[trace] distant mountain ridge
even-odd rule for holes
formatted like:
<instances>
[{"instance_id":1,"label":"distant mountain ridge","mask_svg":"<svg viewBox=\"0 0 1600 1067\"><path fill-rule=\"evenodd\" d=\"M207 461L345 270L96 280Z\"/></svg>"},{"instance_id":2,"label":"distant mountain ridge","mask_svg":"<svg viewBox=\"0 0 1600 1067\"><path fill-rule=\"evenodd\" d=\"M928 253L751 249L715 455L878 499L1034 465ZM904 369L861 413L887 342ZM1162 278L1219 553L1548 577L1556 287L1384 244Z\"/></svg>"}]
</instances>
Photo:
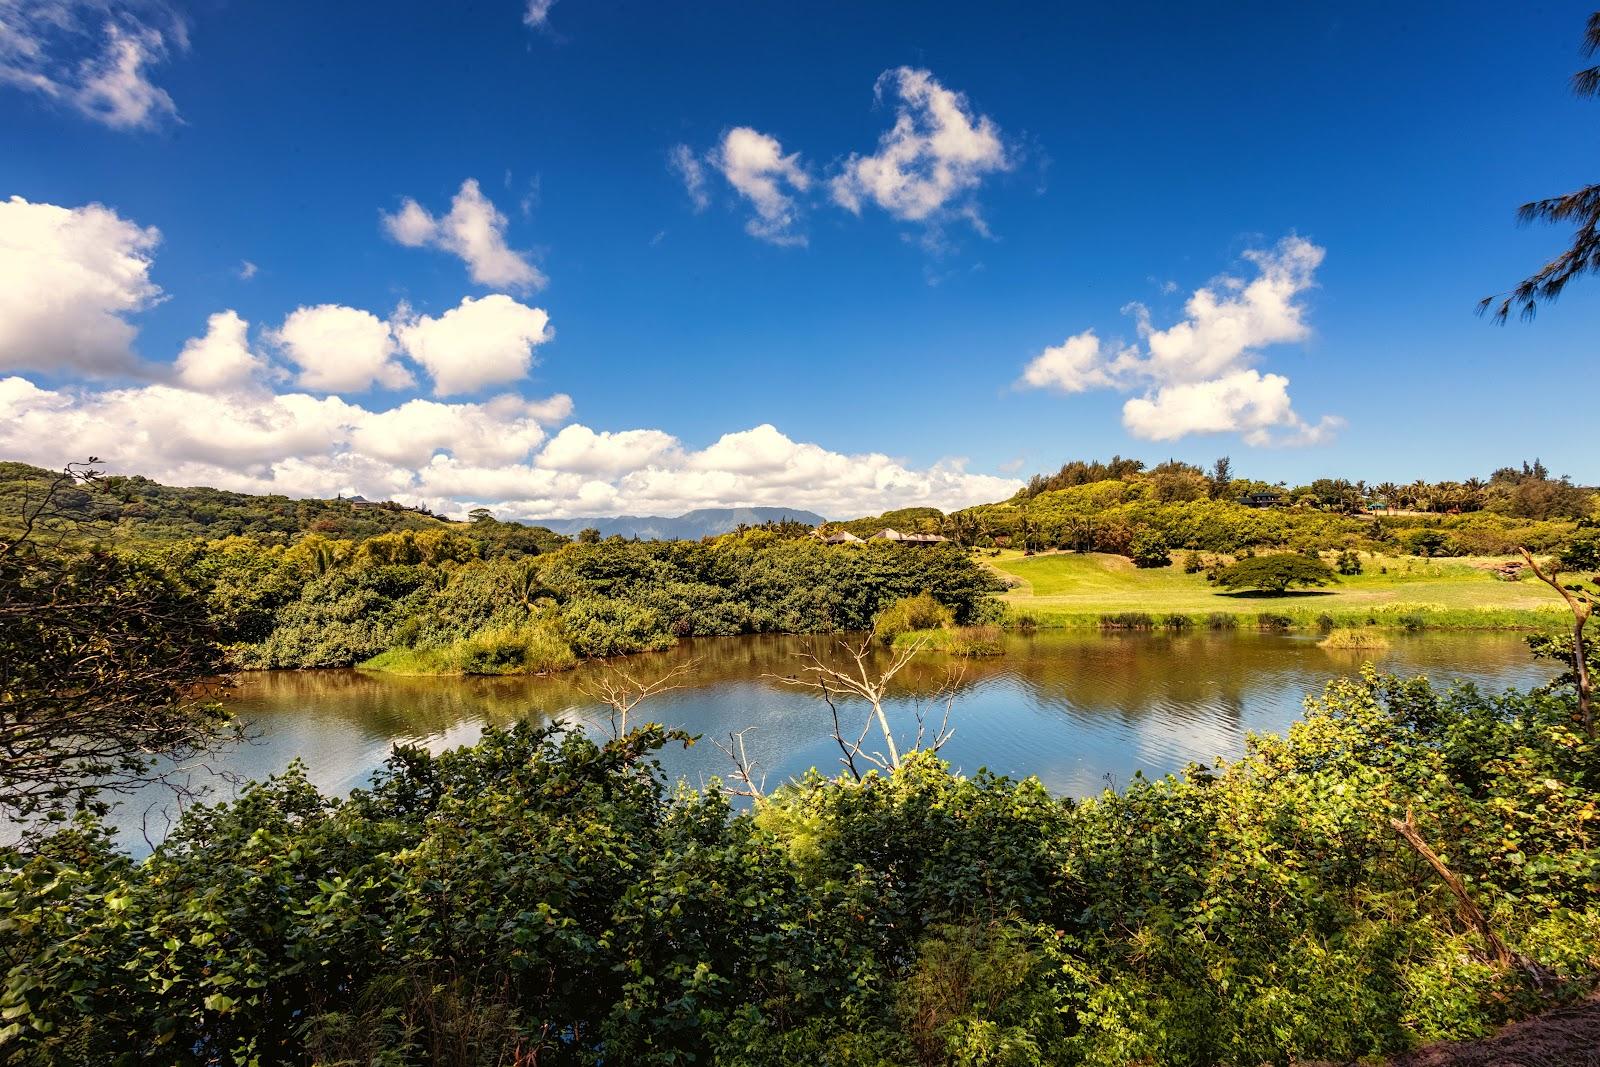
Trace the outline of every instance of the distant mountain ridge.
<instances>
[{"instance_id":1,"label":"distant mountain ridge","mask_svg":"<svg viewBox=\"0 0 1600 1067\"><path fill-rule=\"evenodd\" d=\"M770 521L792 520L815 526L826 521L821 515L804 510L766 506L756 507L696 509L676 517L642 516L586 517L566 519L528 519L527 524L542 527L573 537L585 528L596 528L604 538L617 535L627 538L637 537L643 540L691 540L728 533L741 525L755 526Z\"/></svg>"}]
</instances>

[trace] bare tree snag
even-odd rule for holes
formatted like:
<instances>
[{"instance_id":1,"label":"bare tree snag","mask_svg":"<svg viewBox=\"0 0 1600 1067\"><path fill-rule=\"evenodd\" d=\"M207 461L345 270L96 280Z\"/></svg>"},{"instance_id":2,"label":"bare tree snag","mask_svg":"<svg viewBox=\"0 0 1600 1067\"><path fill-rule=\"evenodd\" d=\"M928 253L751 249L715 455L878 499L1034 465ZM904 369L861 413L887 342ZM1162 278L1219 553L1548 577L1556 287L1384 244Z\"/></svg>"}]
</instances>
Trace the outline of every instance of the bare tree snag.
<instances>
[{"instance_id":1,"label":"bare tree snag","mask_svg":"<svg viewBox=\"0 0 1600 1067\"><path fill-rule=\"evenodd\" d=\"M688 661L653 679L642 679L630 672L619 667L611 667L600 677L580 687L585 694L611 709L610 726L613 739L625 736L629 730L629 717L632 710L646 700L659 694L684 687L683 679L695 670L699 661Z\"/></svg>"},{"instance_id":2,"label":"bare tree snag","mask_svg":"<svg viewBox=\"0 0 1600 1067\"><path fill-rule=\"evenodd\" d=\"M728 757L735 767L730 777L732 781L740 784L733 786L724 786L724 790L732 795L748 797L758 806L766 800L764 790L765 774L757 782L756 769L759 764L747 756L745 741L745 735L752 727L742 730L729 732L727 744L713 740L714 745Z\"/></svg>"},{"instance_id":3,"label":"bare tree snag","mask_svg":"<svg viewBox=\"0 0 1600 1067\"><path fill-rule=\"evenodd\" d=\"M871 664L875 652L873 635L869 633L856 645L840 639L837 645L853 660L854 668L837 668L826 663L813 651L800 657L804 664L798 674L788 676L766 675L780 683L817 691L829 706L834 722L833 737L843 753L842 761L857 780L861 776L857 763L858 758L889 772L901 766L901 756L883 705L890 682L928 644L924 637L894 651L889 665L874 674ZM871 712L866 725L854 741L848 740L842 728L834 694L851 694L869 702ZM876 723L884 742L885 752L863 752L867 735ZM939 732L941 745L948 739L947 720ZM917 747L921 747L922 725L920 718Z\"/></svg>"}]
</instances>

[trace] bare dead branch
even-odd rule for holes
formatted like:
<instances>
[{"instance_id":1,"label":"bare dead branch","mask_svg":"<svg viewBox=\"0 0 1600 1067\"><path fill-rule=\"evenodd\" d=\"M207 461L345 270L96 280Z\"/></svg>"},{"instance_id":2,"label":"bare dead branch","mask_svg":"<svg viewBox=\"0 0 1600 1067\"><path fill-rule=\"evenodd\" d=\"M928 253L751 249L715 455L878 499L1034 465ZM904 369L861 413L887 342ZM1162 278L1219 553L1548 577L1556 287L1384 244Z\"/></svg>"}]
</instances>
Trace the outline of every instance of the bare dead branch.
<instances>
[{"instance_id":1,"label":"bare dead branch","mask_svg":"<svg viewBox=\"0 0 1600 1067\"><path fill-rule=\"evenodd\" d=\"M1479 935L1495 965L1502 970L1509 970L1516 965L1530 970L1531 964L1527 959L1511 952L1504 942L1492 929L1485 914L1471 897L1463 881L1424 840L1408 804L1404 820L1390 818L1391 826L1412 849L1428 863L1439 876L1456 900L1460 916Z\"/></svg>"},{"instance_id":2,"label":"bare dead branch","mask_svg":"<svg viewBox=\"0 0 1600 1067\"><path fill-rule=\"evenodd\" d=\"M1592 739L1596 736L1592 705L1592 681L1589 671L1586 647L1585 630L1593 610L1593 603L1588 595L1559 582L1555 572L1547 574L1526 548L1519 548L1520 553L1538 579L1562 596L1573 615L1573 660L1578 702L1578 715L1586 735Z\"/></svg>"},{"instance_id":3,"label":"bare dead branch","mask_svg":"<svg viewBox=\"0 0 1600 1067\"><path fill-rule=\"evenodd\" d=\"M610 727L613 740L628 734L630 713L646 700L684 686L684 679L698 667L698 659L681 664L669 671L654 678L644 679L619 666L609 666L604 674L580 687L585 694L610 708Z\"/></svg>"},{"instance_id":4,"label":"bare dead branch","mask_svg":"<svg viewBox=\"0 0 1600 1067\"><path fill-rule=\"evenodd\" d=\"M828 704L834 721L833 737L843 752L842 761L858 781L860 777L857 759L866 760L888 771L896 770L903 761L883 705L890 683L926 646L926 638L920 638L894 651L887 667L874 671L875 645L870 632L857 645L840 638L837 646L852 660L853 668L832 666L813 650L799 656L802 665L796 674L784 676L770 674L765 676L782 684L817 691ZM867 724L855 742L849 742L843 731L833 693L853 695L866 701L872 709ZM886 751L867 753L862 748L873 724L878 726Z\"/></svg>"},{"instance_id":5,"label":"bare dead branch","mask_svg":"<svg viewBox=\"0 0 1600 1067\"><path fill-rule=\"evenodd\" d=\"M758 805L765 801L765 773L761 774L759 782L755 776L759 763L749 758L746 750L745 735L752 727L742 730L729 732L727 745L714 740L713 744L728 757L735 767L730 777L734 781L742 787L724 786L725 791L733 795L749 797Z\"/></svg>"}]
</instances>

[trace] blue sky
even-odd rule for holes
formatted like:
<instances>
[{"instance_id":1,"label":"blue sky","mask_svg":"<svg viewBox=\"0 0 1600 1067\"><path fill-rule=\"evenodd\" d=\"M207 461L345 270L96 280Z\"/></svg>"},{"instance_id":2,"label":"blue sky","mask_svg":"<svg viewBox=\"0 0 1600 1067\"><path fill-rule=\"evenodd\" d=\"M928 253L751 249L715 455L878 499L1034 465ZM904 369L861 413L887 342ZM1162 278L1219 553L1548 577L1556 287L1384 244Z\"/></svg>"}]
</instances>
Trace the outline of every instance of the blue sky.
<instances>
[{"instance_id":1,"label":"blue sky","mask_svg":"<svg viewBox=\"0 0 1600 1067\"><path fill-rule=\"evenodd\" d=\"M1233 457L1236 469L1270 479L1464 477L1533 455L1585 482L1600 481L1600 462L1582 420L1553 416L1545 398L1590 381L1600 323L1600 281L1577 284L1533 323L1498 327L1472 314L1476 299L1511 286L1564 246L1565 232L1513 225L1516 205L1597 180L1600 108L1570 95L1584 4L1500 5L1098 5L631 4L557 0L530 26L520 0L450 5L235 5L98 7L69 0L0 0L0 24L39 45L42 58L0 50L0 196L77 212L101 204L123 227L159 230L142 248L144 294L113 307L71 287L43 321L48 292L0 299L0 377L12 374L9 454L56 465L89 448L162 478L309 493L356 490L455 508L484 501L524 515L785 501L835 514L928 500L945 506L1003 495L1007 480L1080 456ZM311 372L310 342L297 361L286 319L326 305L363 311L392 332L396 388ZM468 178L503 221L498 245L474 263L432 230L403 242L384 221L414 199L425 222L443 220ZM59 226L35 212L28 241L0 234L1 269L28 280L91 270ZM218 312L236 311L239 374L174 380L171 362ZM175 411L238 427L291 395L313 414L273 414L250 439L161 429ZM85 356L75 330L106 315L131 327L123 356ZM957 108L961 136L930 148L917 86ZM395 416L384 432L427 445L377 444L369 420L416 397L432 402L421 431ZM89 88L113 39L141 49L135 77ZM522 339L527 372L501 348L484 357L466 331L509 329ZM913 154L877 186L838 180L860 162L881 168L895 150ZM453 448L442 426L459 425L516 445ZM500 318L446 320L446 312L494 296ZM436 325L427 364L400 331ZM1211 319L1186 304L1204 287L1224 306ZM1283 286L1257 300L1248 286L1277 270ZM701 173L701 208L674 155ZM904 112L913 135L895 142L892 127Z\"/></svg>"}]
</instances>

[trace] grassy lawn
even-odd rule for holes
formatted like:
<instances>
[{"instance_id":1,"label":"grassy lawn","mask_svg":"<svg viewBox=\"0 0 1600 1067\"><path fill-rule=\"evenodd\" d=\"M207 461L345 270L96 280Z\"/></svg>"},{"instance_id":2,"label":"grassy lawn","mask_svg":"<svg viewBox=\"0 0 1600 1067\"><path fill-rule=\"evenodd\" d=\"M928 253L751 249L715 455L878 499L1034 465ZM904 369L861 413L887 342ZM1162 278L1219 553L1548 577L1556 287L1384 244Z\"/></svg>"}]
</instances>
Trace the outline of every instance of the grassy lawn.
<instances>
[{"instance_id":1,"label":"grassy lawn","mask_svg":"<svg viewBox=\"0 0 1600 1067\"><path fill-rule=\"evenodd\" d=\"M1505 561L1502 557L1427 560L1410 557L1363 556L1364 572L1321 590L1277 596L1227 594L1208 584L1203 573L1184 574L1180 559L1169 568L1139 569L1124 557L1104 554L1048 553L1030 557L1008 550L997 557L981 556L981 560L1016 585L1002 597L1015 614L1030 615L1042 625L1096 625L1103 614L1141 611L1159 617L1178 613L1199 621L1216 612L1252 616L1264 612L1290 616L1297 625L1312 625L1324 614L1340 625L1473 628L1527 627L1543 629L1561 621L1564 609L1557 595L1530 575L1519 582L1497 580L1486 565Z\"/></svg>"}]
</instances>

